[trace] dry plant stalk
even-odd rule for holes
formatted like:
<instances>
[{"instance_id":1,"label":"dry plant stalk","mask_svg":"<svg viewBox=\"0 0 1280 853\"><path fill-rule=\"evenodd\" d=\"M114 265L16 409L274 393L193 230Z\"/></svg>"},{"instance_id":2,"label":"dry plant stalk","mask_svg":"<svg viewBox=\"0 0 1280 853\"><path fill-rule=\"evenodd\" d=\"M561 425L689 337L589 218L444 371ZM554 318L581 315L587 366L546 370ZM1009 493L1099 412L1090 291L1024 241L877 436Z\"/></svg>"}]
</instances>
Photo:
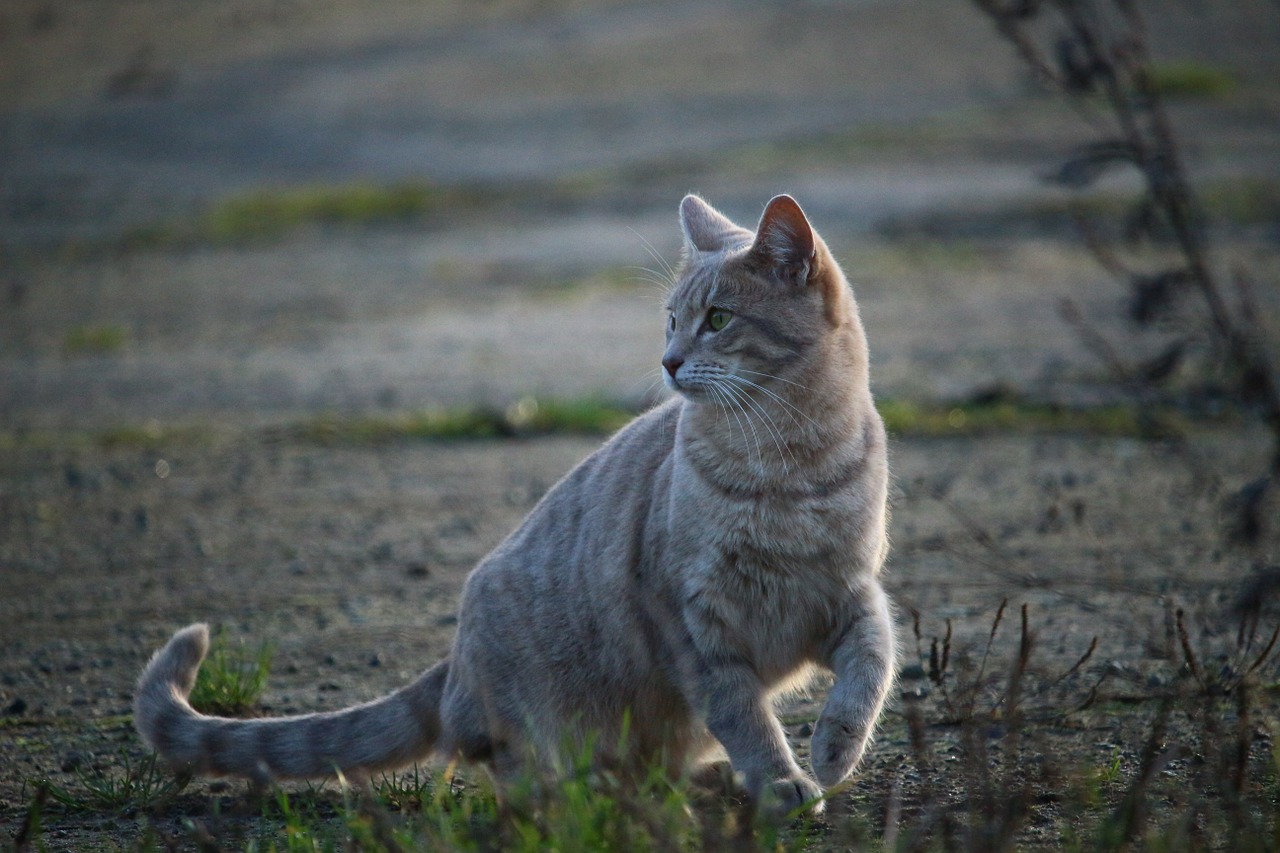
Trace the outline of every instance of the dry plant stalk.
<instances>
[{"instance_id":1,"label":"dry plant stalk","mask_svg":"<svg viewBox=\"0 0 1280 853\"><path fill-rule=\"evenodd\" d=\"M1270 459L1261 475L1240 490L1233 502L1232 537L1246 544L1256 543L1267 528L1267 497L1280 488L1280 373L1259 315L1251 278L1242 268L1233 272L1235 300L1211 262L1203 211L1191 186L1152 67L1144 22L1134 0L973 0L1043 83L1072 99L1077 108L1089 112L1100 138L1079 147L1049 179L1072 189L1087 189L1102 175L1116 168L1135 169L1144 185L1123 228L1126 239L1162 238L1177 248L1177 262L1148 270L1127 265L1113 243L1082 213L1077 214L1085 241L1103 267L1129 287L1129 319L1140 329L1160 325L1166 332L1175 318L1182 330L1155 356L1138 365L1127 364L1096 330L1090 329L1073 303L1064 304L1064 315L1122 383L1145 393L1166 382L1193 352L1205 353L1227 369L1229 395L1257 412L1274 437ZM1194 311L1183 297L1188 291L1200 295Z\"/></svg>"}]
</instances>

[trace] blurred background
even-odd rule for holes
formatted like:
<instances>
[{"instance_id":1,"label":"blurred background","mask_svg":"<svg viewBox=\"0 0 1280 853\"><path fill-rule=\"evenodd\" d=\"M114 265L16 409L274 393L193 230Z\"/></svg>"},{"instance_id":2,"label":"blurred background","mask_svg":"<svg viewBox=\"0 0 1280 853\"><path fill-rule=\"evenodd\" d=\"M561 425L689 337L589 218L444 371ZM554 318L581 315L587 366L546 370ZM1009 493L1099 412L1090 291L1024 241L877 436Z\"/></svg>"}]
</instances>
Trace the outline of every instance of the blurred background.
<instances>
[{"instance_id":1,"label":"blurred background","mask_svg":"<svg viewBox=\"0 0 1280 853\"><path fill-rule=\"evenodd\" d=\"M271 421L317 412L412 408L596 395L636 405L656 392L661 286L679 254L676 203L693 190L748 226L774 193L793 193L846 266L869 324L878 393L904 399L958 399L996 387L1068 399L1093 394L1099 368L1058 315L1056 301L1069 294L1106 329L1119 295L1082 250L1064 206L1065 194L1041 179L1090 134L1089 122L1037 82L974 4L944 0L614 2L598 0L373 3L356 0L192 2L7 0L0 14L0 416L11 427L199 419L226 415ZM1195 78L1169 97L1193 178L1220 196L1241 252L1274 256L1280 168L1280 7L1271 1L1150 3L1153 57L1165 69Z\"/></svg>"},{"instance_id":2,"label":"blurred background","mask_svg":"<svg viewBox=\"0 0 1280 853\"><path fill-rule=\"evenodd\" d=\"M528 0L0 0L0 723L0 827L20 825L39 779L72 786L146 754L128 722L135 675L153 648L188 620L275 643L278 660L262 705L274 711L329 709L385 693L449 650L464 575L576 461L659 393L664 291L679 260L678 201L692 190L749 228L775 193L793 193L849 274L871 342L873 388L891 432L893 553L885 577L903 628L903 680L866 771L845 800L889 841L898 805L946 800L915 815L1033 813L1023 840L1060 841L1061 768L1105 768L1088 779L1137 778L1138 789L1089 781L1094 801L1133 812L1150 777L1157 811L1203 791L1226 828L1252 813L1221 793L1246 776L1243 764L1197 758L1211 741L1269 775L1255 792L1274 840L1274 739L1237 721L1275 719L1280 663L1239 643L1280 620L1280 368L1280 4L1272 0L1149 0L1149 85L1162 94L1180 156L1203 205L1205 247L1184 257L1143 196L1080 38L1055 14L1061 7L1120 8L1124 3L997 2L1076 96L1052 92L978 7L988 0ZM1013 743L997 761L1004 697L963 662L988 657L1035 708L1035 757ZM1157 696L1231 697L1203 728L1172 720L1165 763L1150 764L1167 728L1150 720ZM1204 265L1245 338L1215 327L1181 265ZM58 816L67 850L98 844L103 822L94 811ZM904 707L920 709L935 758L914 775ZM968 751L948 695L996 697L971 713L979 751ZM802 751L818 706L801 702L783 716ZM1233 691L1252 673L1264 685L1246 716ZM925 651L954 635L954 676ZM1123 29L1100 17L1086 30L1121 45ZM1018 680L1037 635L1035 689ZM1003 835L986 830L953 849L984 849ZM212 808L195 795L167 826ZM538 441L418 440L539 434ZM1072 211L1100 223L1090 247ZM111 821L122 850L136 821Z\"/></svg>"}]
</instances>

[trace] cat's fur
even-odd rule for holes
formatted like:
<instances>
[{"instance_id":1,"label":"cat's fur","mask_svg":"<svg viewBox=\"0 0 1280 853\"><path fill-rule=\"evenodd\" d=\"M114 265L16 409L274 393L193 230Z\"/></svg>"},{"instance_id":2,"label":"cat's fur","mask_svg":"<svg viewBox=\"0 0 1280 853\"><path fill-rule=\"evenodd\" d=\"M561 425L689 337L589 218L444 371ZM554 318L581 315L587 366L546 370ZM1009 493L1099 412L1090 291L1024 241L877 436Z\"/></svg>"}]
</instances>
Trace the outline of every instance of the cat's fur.
<instances>
[{"instance_id":1,"label":"cat's fur","mask_svg":"<svg viewBox=\"0 0 1280 853\"><path fill-rule=\"evenodd\" d=\"M680 204L687 256L668 299L669 322L663 374L676 396L628 425L557 484L517 529L476 567L464 585L453 652L414 682L383 699L341 711L281 719L233 720L201 716L185 701L207 647L207 629L198 624L179 631L145 668L135 697L135 722L143 737L172 765L188 772L239 775L261 781L365 772L406 764L432 753L485 762L502 774L531 755L554 766L565 748L592 736L599 759L663 763L676 773L720 743L752 796L771 795L787 808L818 797L821 791L794 759L770 700L822 667L837 679L812 736L812 767L823 787L845 780L861 759L893 679L895 650L889 603L876 578L886 555L887 441L869 391L867 346L851 287L795 201L784 195L770 201L755 234L735 225L696 196ZM625 755L612 755L626 719Z\"/></svg>"}]
</instances>

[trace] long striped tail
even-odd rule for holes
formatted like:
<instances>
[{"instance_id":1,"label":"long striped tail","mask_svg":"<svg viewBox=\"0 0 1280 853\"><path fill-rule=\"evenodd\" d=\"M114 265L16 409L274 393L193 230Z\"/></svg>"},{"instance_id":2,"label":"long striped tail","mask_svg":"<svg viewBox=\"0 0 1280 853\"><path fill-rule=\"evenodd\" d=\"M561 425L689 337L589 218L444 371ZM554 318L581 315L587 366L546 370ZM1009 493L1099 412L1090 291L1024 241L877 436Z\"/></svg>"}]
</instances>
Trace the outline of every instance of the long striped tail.
<instances>
[{"instance_id":1,"label":"long striped tail","mask_svg":"<svg viewBox=\"0 0 1280 853\"><path fill-rule=\"evenodd\" d=\"M350 775L402 767L428 755L440 734L440 702L450 660L438 662L410 684L378 700L336 711L270 719L232 719L205 715L195 711L187 700L209 646L209 631L203 623L180 629L147 665L140 678L134 700L134 723L142 738L168 763L182 773L244 777L264 785L272 780L328 777L340 772Z\"/></svg>"}]
</instances>

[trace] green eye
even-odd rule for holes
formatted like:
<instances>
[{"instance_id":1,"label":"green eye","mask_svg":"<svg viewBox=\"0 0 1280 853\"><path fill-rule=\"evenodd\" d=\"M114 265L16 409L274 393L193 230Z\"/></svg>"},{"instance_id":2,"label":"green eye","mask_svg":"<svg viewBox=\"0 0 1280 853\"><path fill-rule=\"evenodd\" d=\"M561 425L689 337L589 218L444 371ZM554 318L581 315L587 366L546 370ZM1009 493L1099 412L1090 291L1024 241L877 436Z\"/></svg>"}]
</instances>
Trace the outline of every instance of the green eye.
<instances>
[{"instance_id":1,"label":"green eye","mask_svg":"<svg viewBox=\"0 0 1280 853\"><path fill-rule=\"evenodd\" d=\"M709 312L707 318L707 322L710 328L714 331L720 331L729 323L733 316L732 312L722 309L713 308Z\"/></svg>"}]
</instances>

